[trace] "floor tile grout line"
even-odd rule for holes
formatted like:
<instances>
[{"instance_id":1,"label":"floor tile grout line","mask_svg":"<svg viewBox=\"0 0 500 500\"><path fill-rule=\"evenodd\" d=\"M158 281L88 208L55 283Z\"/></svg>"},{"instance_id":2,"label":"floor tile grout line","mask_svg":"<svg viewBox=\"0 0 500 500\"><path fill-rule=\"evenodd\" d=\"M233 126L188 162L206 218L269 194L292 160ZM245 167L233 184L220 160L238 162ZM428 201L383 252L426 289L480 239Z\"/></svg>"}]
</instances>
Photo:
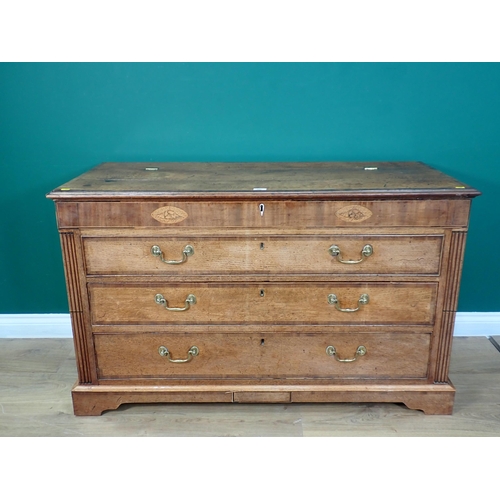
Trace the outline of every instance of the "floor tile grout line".
<instances>
[{"instance_id":1,"label":"floor tile grout line","mask_svg":"<svg viewBox=\"0 0 500 500\"><path fill-rule=\"evenodd\" d=\"M487 337L490 342L500 353L500 344L492 337Z\"/></svg>"}]
</instances>

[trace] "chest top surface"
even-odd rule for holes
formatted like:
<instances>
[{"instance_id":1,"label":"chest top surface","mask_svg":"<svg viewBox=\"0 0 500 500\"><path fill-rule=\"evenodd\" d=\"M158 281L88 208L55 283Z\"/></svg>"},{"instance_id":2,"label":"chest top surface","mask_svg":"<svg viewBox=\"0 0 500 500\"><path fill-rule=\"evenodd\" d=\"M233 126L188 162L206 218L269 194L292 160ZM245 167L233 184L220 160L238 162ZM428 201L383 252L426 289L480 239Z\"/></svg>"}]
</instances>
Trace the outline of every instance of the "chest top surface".
<instances>
[{"instance_id":1,"label":"chest top surface","mask_svg":"<svg viewBox=\"0 0 500 500\"><path fill-rule=\"evenodd\" d=\"M437 197L473 197L481 194L471 187L421 162L327 162L223 163L217 162L203 163L166 162L162 163L103 163L49 193L48 197L54 199L66 199L125 198L136 196L148 198L169 196L178 197L247 197L257 194L261 197L313 197L317 196L336 197L348 197L354 195L367 198L394 196L405 198L425 195Z\"/></svg>"}]
</instances>

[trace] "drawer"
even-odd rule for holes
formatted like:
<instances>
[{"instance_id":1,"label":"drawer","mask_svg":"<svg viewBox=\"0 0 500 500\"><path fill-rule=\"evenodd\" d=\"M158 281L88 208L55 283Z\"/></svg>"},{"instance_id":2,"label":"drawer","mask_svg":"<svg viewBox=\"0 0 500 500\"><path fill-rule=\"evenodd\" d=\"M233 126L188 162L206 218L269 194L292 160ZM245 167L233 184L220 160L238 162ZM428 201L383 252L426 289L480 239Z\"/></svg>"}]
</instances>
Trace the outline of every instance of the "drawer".
<instances>
[{"instance_id":1,"label":"drawer","mask_svg":"<svg viewBox=\"0 0 500 500\"><path fill-rule=\"evenodd\" d=\"M118 275L162 274L169 275L205 275L226 273L301 274L307 273L326 274L375 274L379 275L406 274L439 275L443 235L365 235L361 236L345 235L325 236L303 235L291 236L231 237L227 236L208 237L192 236L167 238L163 237L84 237L84 244L87 273L91 275L105 274Z\"/></svg>"},{"instance_id":2,"label":"drawer","mask_svg":"<svg viewBox=\"0 0 500 500\"><path fill-rule=\"evenodd\" d=\"M344 283L290 283L278 284L188 283L178 284L163 282L156 284L115 284L89 283L92 320L94 325L145 324L165 325L180 324L239 324L243 323L260 324L399 324L432 325L434 320L437 289L437 283ZM168 310L164 307L176 308L182 310Z\"/></svg>"},{"instance_id":3,"label":"drawer","mask_svg":"<svg viewBox=\"0 0 500 500\"><path fill-rule=\"evenodd\" d=\"M114 227L201 228L322 228L347 227L351 228L370 227L428 227L467 226L470 201L466 199L446 200L332 201L305 201L299 200L269 201L255 197L246 201L205 201L191 202L175 200L149 201L137 202L130 201L57 202L58 228Z\"/></svg>"},{"instance_id":4,"label":"drawer","mask_svg":"<svg viewBox=\"0 0 500 500\"><path fill-rule=\"evenodd\" d=\"M389 378L423 378L427 376L430 335L410 333L310 334L215 334L211 335L146 333L148 334L94 334L99 379L170 378L274 378L340 378L361 377L370 379ZM360 347L365 347L366 353L361 355ZM338 361L354 359L350 362Z\"/></svg>"}]
</instances>

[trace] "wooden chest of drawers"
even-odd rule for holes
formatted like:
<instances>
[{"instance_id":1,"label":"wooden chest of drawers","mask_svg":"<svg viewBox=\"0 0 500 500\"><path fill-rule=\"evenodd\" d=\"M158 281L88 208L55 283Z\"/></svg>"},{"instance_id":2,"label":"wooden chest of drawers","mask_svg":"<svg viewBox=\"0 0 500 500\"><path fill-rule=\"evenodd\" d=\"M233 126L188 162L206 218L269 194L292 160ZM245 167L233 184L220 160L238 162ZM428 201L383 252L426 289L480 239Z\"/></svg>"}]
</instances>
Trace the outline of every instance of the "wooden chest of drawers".
<instances>
[{"instance_id":1,"label":"wooden chest of drawers","mask_svg":"<svg viewBox=\"0 0 500 500\"><path fill-rule=\"evenodd\" d=\"M429 414L451 414L455 390L448 378L449 359L471 198L480 192L421 163L374 163L110 163L101 165L51 192L48 197L55 200L65 268L79 379L72 392L75 415L96 415L125 403L143 402L399 402Z\"/></svg>"}]
</instances>

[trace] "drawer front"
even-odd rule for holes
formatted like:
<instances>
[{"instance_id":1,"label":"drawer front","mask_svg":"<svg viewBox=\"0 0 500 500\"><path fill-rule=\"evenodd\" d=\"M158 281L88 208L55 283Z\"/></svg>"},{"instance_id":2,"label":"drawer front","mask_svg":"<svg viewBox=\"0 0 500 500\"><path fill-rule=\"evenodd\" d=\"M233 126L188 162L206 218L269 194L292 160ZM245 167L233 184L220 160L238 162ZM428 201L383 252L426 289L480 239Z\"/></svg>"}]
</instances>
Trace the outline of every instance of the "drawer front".
<instances>
[{"instance_id":1,"label":"drawer front","mask_svg":"<svg viewBox=\"0 0 500 500\"><path fill-rule=\"evenodd\" d=\"M93 275L101 274L132 275L148 274L189 275L232 273L299 274L309 273L326 274L375 274L379 275L402 274L438 275L443 237L439 235L375 235L355 236L349 235L327 236L309 236L217 237L174 237L170 238L84 237L84 243L87 273Z\"/></svg>"},{"instance_id":2,"label":"drawer front","mask_svg":"<svg viewBox=\"0 0 500 500\"><path fill-rule=\"evenodd\" d=\"M156 333L142 334L94 334L99 377L103 379L138 378L246 378L338 378L362 377L370 379L385 378L423 378L427 375L430 335L409 333L386 334L381 333L339 334L259 334L245 335L236 333L231 335L219 334L204 335L188 334L172 335ZM188 353L193 347L197 348L196 356ZM367 351L362 355L357 350L362 346ZM351 362L341 361L349 359L355 359Z\"/></svg>"},{"instance_id":3,"label":"drawer front","mask_svg":"<svg viewBox=\"0 0 500 500\"><path fill-rule=\"evenodd\" d=\"M204 283L143 285L115 285L89 284L93 325L116 324L235 324L245 323L258 324L397 324L431 325L434 320L437 283L396 283L384 284L368 283L354 283L252 284L208 284ZM184 310L167 310L165 306ZM358 310L350 312L337 309Z\"/></svg>"},{"instance_id":4,"label":"drawer front","mask_svg":"<svg viewBox=\"0 0 500 500\"><path fill-rule=\"evenodd\" d=\"M145 201L141 202L61 202L57 203L58 224L60 228L71 227L169 227L228 228L232 227L259 228L275 227L282 228L386 227L418 227L467 226L470 200L418 200L396 201L273 201L259 200L256 196L254 201L223 202L215 201L184 202L175 200L154 202Z\"/></svg>"}]
</instances>

